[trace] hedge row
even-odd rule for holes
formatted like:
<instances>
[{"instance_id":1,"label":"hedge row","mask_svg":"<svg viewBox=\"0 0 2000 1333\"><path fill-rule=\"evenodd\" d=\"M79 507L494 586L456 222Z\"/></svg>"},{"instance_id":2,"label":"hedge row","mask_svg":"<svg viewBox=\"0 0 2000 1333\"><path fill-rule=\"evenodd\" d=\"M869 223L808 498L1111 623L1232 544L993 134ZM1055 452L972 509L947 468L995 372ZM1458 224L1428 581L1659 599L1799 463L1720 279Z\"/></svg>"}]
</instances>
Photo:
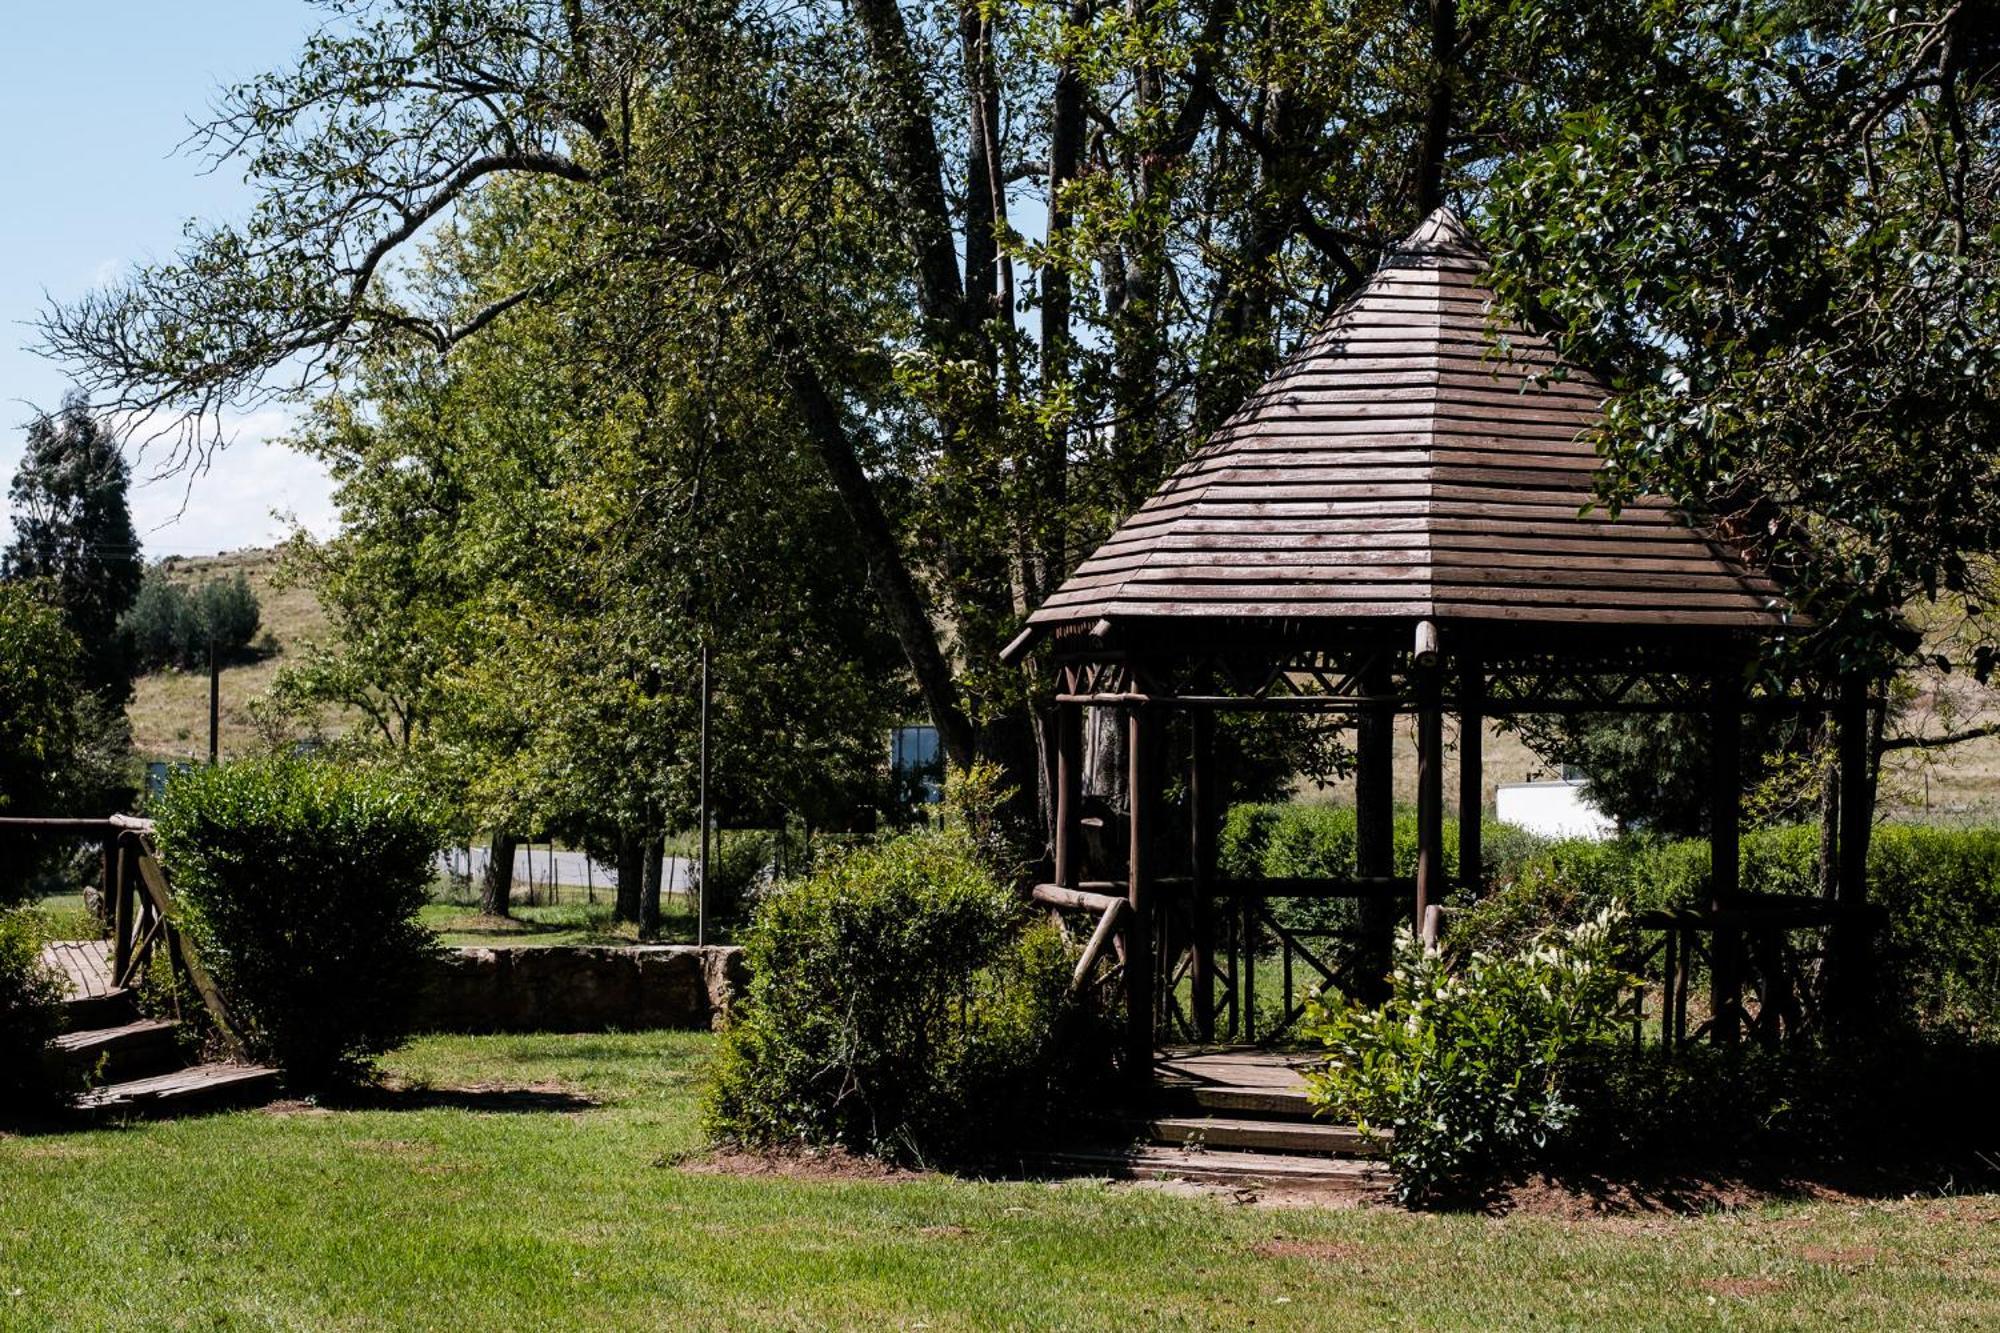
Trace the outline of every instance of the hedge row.
<instances>
[{"instance_id":1,"label":"hedge row","mask_svg":"<svg viewBox=\"0 0 2000 1333\"><path fill-rule=\"evenodd\" d=\"M1870 895L1888 916L1879 948L1886 1003L1906 1022L1978 1038L2000 1030L2000 830L1943 828L1890 824L1876 828L1870 851ZM1699 905L1708 899L1709 853L1706 842L1629 838L1603 842L1545 839L1490 821L1483 831L1482 894L1455 894L1458 937L1496 946L1513 945L1549 924L1580 924L1614 901L1636 910ZM1354 870L1353 810L1322 806L1258 805L1231 809L1220 846L1224 875L1268 877L1338 875ZM1751 831L1742 838L1743 885L1753 892L1816 894L1818 829L1794 826ZM1280 920L1306 929L1338 929L1348 924L1348 904L1299 900L1279 905ZM1394 833L1396 874L1414 874L1416 838L1414 814L1399 812ZM1444 840L1447 871L1456 877L1456 825L1447 820Z\"/></svg>"}]
</instances>

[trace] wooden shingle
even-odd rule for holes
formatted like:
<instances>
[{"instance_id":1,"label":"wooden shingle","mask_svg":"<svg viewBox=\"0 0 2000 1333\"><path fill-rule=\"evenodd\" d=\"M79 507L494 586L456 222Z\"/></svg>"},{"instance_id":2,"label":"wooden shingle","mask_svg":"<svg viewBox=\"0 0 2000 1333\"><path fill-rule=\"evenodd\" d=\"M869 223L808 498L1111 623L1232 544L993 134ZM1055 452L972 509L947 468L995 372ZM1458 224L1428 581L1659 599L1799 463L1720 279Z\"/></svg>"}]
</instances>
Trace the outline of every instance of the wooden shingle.
<instances>
[{"instance_id":1,"label":"wooden shingle","mask_svg":"<svg viewBox=\"0 0 2000 1333\"><path fill-rule=\"evenodd\" d=\"M1642 499L1613 517L1592 505L1599 459L1588 436L1602 415L1607 389L1582 369L1563 366L1546 340L1498 316L1482 252L1449 209L1441 209L1394 251L1361 289L1030 617L1036 626L1141 618L1431 620L1774 631L1794 619L1774 584L1717 546L1660 499Z\"/></svg>"}]
</instances>

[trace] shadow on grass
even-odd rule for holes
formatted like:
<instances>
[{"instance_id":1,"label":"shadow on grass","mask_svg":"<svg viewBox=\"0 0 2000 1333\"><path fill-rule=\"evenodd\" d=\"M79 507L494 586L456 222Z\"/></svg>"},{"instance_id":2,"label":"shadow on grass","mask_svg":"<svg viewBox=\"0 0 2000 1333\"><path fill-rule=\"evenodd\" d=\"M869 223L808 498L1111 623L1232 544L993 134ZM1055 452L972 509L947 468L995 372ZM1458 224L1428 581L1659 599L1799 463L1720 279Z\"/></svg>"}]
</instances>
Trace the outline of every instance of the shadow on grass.
<instances>
[{"instance_id":1,"label":"shadow on grass","mask_svg":"<svg viewBox=\"0 0 2000 1333\"><path fill-rule=\"evenodd\" d=\"M438 1087L422 1085L393 1085L361 1087L321 1095L314 1105L329 1111L383 1111L400 1112L445 1109L491 1114L567 1113L596 1109L604 1103L571 1090L547 1087L477 1084L457 1087Z\"/></svg>"}]
</instances>

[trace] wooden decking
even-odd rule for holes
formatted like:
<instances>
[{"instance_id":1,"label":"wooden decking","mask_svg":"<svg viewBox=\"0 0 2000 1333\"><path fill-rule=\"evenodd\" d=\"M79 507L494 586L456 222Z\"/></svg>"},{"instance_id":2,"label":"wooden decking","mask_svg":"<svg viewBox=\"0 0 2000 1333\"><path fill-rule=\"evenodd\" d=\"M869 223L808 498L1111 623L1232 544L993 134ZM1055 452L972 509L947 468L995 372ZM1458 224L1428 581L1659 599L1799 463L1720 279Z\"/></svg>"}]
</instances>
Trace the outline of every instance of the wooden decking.
<instances>
[{"instance_id":1,"label":"wooden decking","mask_svg":"<svg viewBox=\"0 0 2000 1333\"><path fill-rule=\"evenodd\" d=\"M113 992L112 963L112 943L107 940L55 941L44 945L41 956L43 963L66 981L72 1001L104 998Z\"/></svg>"}]
</instances>

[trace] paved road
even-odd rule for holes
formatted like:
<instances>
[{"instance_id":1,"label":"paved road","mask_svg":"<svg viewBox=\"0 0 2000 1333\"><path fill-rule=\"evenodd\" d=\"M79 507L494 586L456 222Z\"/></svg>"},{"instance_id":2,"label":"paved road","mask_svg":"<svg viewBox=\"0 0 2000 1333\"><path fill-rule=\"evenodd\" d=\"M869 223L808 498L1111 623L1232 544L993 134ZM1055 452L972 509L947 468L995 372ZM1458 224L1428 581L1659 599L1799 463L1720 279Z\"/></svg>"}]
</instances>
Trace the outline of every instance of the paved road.
<instances>
[{"instance_id":1,"label":"paved road","mask_svg":"<svg viewBox=\"0 0 2000 1333\"><path fill-rule=\"evenodd\" d=\"M517 884L548 882L553 866L554 880L559 885L581 887L591 884L614 889L618 879L615 869L592 860L582 851L552 850L545 846L523 846L516 849L514 875ZM667 856L664 860L662 888L664 893L677 892L692 880L693 862L688 858ZM442 854L439 860L442 868L464 872L466 868L466 850L462 848ZM472 851L472 876L475 880L484 874L490 855L489 847L474 847Z\"/></svg>"}]
</instances>

